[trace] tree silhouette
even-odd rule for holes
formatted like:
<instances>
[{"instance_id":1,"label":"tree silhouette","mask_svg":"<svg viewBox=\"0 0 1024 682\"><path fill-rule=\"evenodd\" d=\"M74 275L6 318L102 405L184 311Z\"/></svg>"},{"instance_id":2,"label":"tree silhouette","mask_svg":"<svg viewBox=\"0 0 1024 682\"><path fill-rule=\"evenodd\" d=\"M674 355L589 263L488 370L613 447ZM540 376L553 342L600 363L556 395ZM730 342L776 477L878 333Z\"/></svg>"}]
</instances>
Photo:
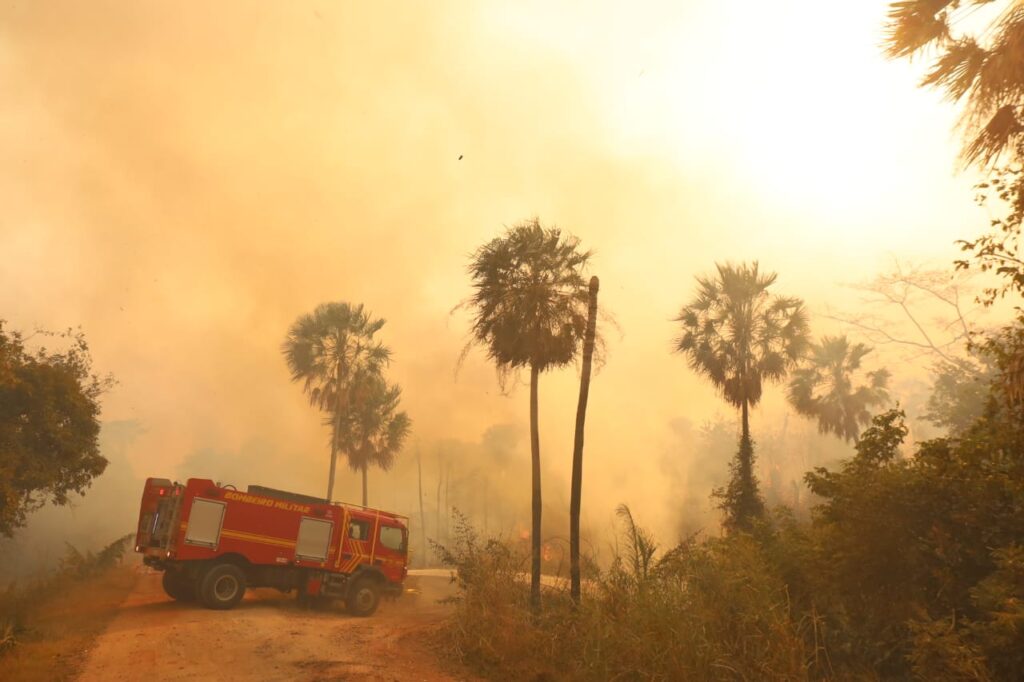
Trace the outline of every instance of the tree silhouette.
<instances>
[{"instance_id":1,"label":"tree silhouette","mask_svg":"<svg viewBox=\"0 0 1024 682\"><path fill-rule=\"evenodd\" d=\"M4 321L0 319L0 537L10 537L27 522L28 516L48 503L62 506L71 504L75 494L82 495L106 468L109 461L101 454L99 445L101 396L115 384L112 376L100 377L94 374L88 345L82 332L69 331L62 333L39 331L26 337L19 332L4 330ZM33 352L25 348L25 342L36 334L67 341L70 347L60 352L39 348Z\"/></svg>"},{"instance_id":2,"label":"tree silhouette","mask_svg":"<svg viewBox=\"0 0 1024 682\"><path fill-rule=\"evenodd\" d=\"M675 350L686 355L693 370L709 379L728 403L741 410L741 437L737 456L732 465L732 475L725 491L719 491L728 529L748 529L753 519L763 514L763 504L753 472L754 449L749 427L749 409L760 401L764 382L781 381L793 365L803 354L808 344L808 324L802 301L798 298L769 295L768 290L778 277L775 273L760 273L756 260L753 264L717 264L717 277L698 277L697 295L694 300L683 308L676 319L683 329L675 344Z\"/></svg>"},{"instance_id":3,"label":"tree silhouette","mask_svg":"<svg viewBox=\"0 0 1024 682\"><path fill-rule=\"evenodd\" d=\"M806 364L793 371L788 390L788 400L798 413L816 419L821 433L831 433L848 441L856 441L862 428L870 425L872 417L869 408L884 405L888 399L887 384L890 374L885 368L865 373L861 368L862 359L873 349L861 343L851 344L845 335L833 337L824 336L819 343L811 345Z\"/></svg>"},{"instance_id":4,"label":"tree silhouette","mask_svg":"<svg viewBox=\"0 0 1024 682\"><path fill-rule=\"evenodd\" d=\"M596 336L596 321L598 306L599 278L593 275L590 280L588 291L588 314L583 346L580 391L577 409L572 467L570 510L570 586L572 599L578 604L581 594L580 555L580 520L582 493L582 471L584 440L584 430Z\"/></svg>"},{"instance_id":5,"label":"tree silhouette","mask_svg":"<svg viewBox=\"0 0 1024 682\"><path fill-rule=\"evenodd\" d=\"M330 445L331 449L327 496L328 500L332 499L339 439L343 419L349 410L353 377L361 373L377 374L390 359L390 351L373 337L385 324L384 319L373 319L361 304L355 306L345 302L320 304L312 313L300 316L291 327L282 348L293 381L301 381L311 404L329 414L327 422L331 429Z\"/></svg>"},{"instance_id":6,"label":"tree silhouette","mask_svg":"<svg viewBox=\"0 0 1024 682\"><path fill-rule=\"evenodd\" d=\"M352 382L350 408L339 424L337 449L346 453L350 468L362 473L362 506L368 506L367 473L370 466L376 466L386 471L390 469L411 428L411 421L405 412L398 410L402 390L398 386L390 385L371 367L366 367L357 372Z\"/></svg>"},{"instance_id":7,"label":"tree silhouette","mask_svg":"<svg viewBox=\"0 0 1024 682\"><path fill-rule=\"evenodd\" d=\"M926 51L938 54L922 84L942 89L950 101L964 101L964 122L968 137L963 150L964 162L985 165L997 160L1005 151L1020 159L1018 143L1024 139L1024 73L1021 46L1024 42L1024 6L1014 0L1002 0L993 3L1004 7L987 26L979 26L977 19L967 20L981 2L960 2L952 0L901 0L891 3L886 38L886 52L892 58L909 58Z\"/></svg>"},{"instance_id":8,"label":"tree silhouette","mask_svg":"<svg viewBox=\"0 0 1024 682\"><path fill-rule=\"evenodd\" d=\"M540 603L541 523L541 489L538 414L538 383L540 372L570 364L575 358L585 333L587 321L588 286L582 272L590 256L590 252L580 251L578 239L564 234L558 228L546 228L535 218L514 226L477 249L472 256L469 268L474 293L463 305L473 310L471 339L464 353L474 344L484 348L489 359L496 365L502 387L510 373L529 367L532 479L532 562L531 603L536 610Z\"/></svg>"}]
</instances>

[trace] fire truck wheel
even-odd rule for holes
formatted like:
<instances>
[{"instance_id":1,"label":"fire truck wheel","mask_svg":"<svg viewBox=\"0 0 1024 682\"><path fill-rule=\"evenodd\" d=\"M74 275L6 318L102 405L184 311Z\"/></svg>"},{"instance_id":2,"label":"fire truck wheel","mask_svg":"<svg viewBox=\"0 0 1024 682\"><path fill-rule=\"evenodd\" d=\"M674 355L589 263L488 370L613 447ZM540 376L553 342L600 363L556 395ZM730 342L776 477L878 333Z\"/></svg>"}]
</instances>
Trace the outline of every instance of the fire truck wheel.
<instances>
[{"instance_id":1,"label":"fire truck wheel","mask_svg":"<svg viewBox=\"0 0 1024 682\"><path fill-rule=\"evenodd\" d=\"M353 615L364 617L372 615L378 607L380 599L380 594L377 582L370 578L360 578L350 588L346 602L347 610Z\"/></svg>"},{"instance_id":2,"label":"fire truck wheel","mask_svg":"<svg viewBox=\"0 0 1024 682\"><path fill-rule=\"evenodd\" d=\"M241 569L231 563L220 563L210 568L201 579L199 592L203 605L212 609L224 610L232 608L240 602L244 595L246 587L245 575Z\"/></svg>"},{"instance_id":3,"label":"fire truck wheel","mask_svg":"<svg viewBox=\"0 0 1024 682\"><path fill-rule=\"evenodd\" d=\"M165 593L173 599L180 601L192 601L195 597L195 585L182 574L168 570L163 573L162 584Z\"/></svg>"}]
</instances>

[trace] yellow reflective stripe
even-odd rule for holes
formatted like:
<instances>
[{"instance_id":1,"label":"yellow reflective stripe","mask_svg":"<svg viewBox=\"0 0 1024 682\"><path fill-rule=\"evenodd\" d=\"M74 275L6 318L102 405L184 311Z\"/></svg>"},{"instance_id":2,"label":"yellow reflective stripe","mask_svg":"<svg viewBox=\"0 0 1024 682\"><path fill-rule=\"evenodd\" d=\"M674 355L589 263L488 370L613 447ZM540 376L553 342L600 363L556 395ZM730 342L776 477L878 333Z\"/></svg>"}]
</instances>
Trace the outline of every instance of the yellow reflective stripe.
<instances>
[{"instance_id":1,"label":"yellow reflective stripe","mask_svg":"<svg viewBox=\"0 0 1024 682\"><path fill-rule=\"evenodd\" d=\"M373 533L370 540L371 544L370 563L373 564L376 550L376 546L380 528L380 511L377 511L375 520Z\"/></svg>"},{"instance_id":2,"label":"yellow reflective stripe","mask_svg":"<svg viewBox=\"0 0 1024 682\"><path fill-rule=\"evenodd\" d=\"M221 533L222 536L236 539L277 546L288 548L294 548L296 543L294 541L290 541L280 538L239 531L223 529Z\"/></svg>"},{"instance_id":3,"label":"yellow reflective stripe","mask_svg":"<svg viewBox=\"0 0 1024 682\"><path fill-rule=\"evenodd\" d=\"M352 554L352 558L347 561L342 569L343 572L350 573L356 569L369 555L364 550L362 545L366 541L352 541L350 544L350 553Z\"/></svg>"},{"instance_id":4,"label":"yellow reflective stripe","mask_svg":"<svg viewBox=\"0 0 1024 682\"><path fill-rule=\"evenodd\" d=\"M349 530L348 527L348 520L349 516L347 508L343 508L343 517L339 542L339 550L336 564L336 568L340 568L343 554L344 552L344 544L347 538Z\"/></svg>"}]
</instances>

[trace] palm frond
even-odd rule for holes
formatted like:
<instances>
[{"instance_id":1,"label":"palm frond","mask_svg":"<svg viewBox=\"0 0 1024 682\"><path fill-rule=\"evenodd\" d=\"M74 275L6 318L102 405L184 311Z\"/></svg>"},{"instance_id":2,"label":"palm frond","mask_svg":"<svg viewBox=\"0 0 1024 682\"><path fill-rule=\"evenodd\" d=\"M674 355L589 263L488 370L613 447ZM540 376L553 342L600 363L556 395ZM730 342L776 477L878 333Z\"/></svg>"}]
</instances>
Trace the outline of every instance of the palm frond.
<instances>
[{"instance_id":1,"label":"palm frond","mask_svg":"<svg viewBox=\"0 0 1024 682\"><path fill-rule=\"evenodd\" d=\"M794 370L786 395L797 413L817 419L819 432L834 434L848 441L857 439L861 428L871 423L869 408L882 406L888 402L887 384L890 373L884 369L863 373L861 367L863 358L871 352L871 348L860 343L850 344L845 336L825 336L817 343L812 345L804 364Z\"/></svg>"},{"instance_id":2,"label":"palm frond","mask_svg":"<svg viewBox=\"0 0 1024 682\"><path fill-rule=\"evenodd\" d=\"M580 250L578 238L563 234L558 228L546 228L535 218L511 228L482 246L473 255L468 268L475 292L462 306L473 311L471 342L483 347L501 373L533 365L542 370L571 363L576 356L586 326L587 294L588 284L583 274L592 252Z\"/></svg>"},{"instance_id":3,"label":"palm frond","mask_svg":"<svg viewBox=\"0 0 1024 682\"><path fill-rule=\"evenodd\" d=\"M975 42L973 38L965 37L950 45L942 56L933 64L932 68L922 81L922 86L940 87L946 90L947 98L952 101L957 101L970 91L979 77L989 54Z\"/></svg>"},{"instance_id":4,"label":"palm frond","mask_svg":"<svg viewBox=\"0 0 1024 682\"><path fill-rule=\"evenodd\" d=\"M729 403L737 407L743 404L756 405L761 398L764 382L779 381L804 353L807 345L808 322L802 301L794 297L771 296L768 290L777 280L777 273L760 271L757 261L750 264L716 264L717 278L697 277L697 296L674 318L681 326L681 333L674 341L675 350L686 355L691 369L709 379Z\"/></svg>"},{"instance_id":5,"label":"palm frond","mask_svg":"<svg viewBox=\"0 0 1024 682\"><path fill-rule=\"evenodd\" d=\"M909 57L931 43L941 43L950 36L947 9L950 5L955 4L955 0L904 0L890 4L889 18L884 42L886 54L891 57Z\"/></svg>"},{"instance_id":6,"label":"palm frond","mask_svg":"<svg viewBox=\"0 0 1024 682\"><path fill-rule=\"evenodd\" d=\"M1022 107L1011 105L1006 105L999 108L985 126L969 144L964 151L963 156L965 163L979 163L987 165L997 160L999 156L1010 144L1013 139L1024 131L1024 126L1018 118L1018 111Z\"/></svg>"}]
</instances>

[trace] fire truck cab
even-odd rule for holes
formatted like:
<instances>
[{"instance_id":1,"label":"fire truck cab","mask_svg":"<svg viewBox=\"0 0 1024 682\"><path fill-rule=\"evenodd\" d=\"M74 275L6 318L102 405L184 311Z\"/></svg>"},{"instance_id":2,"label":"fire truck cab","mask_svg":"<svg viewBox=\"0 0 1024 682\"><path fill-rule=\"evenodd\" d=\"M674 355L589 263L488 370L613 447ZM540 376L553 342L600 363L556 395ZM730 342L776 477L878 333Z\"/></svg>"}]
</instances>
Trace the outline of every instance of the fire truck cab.
<instances>
[{"instance_id":1,"label":"fire truck cab","mask_svg":"<svg viewBox=\"0 0 1024 682\"><path fill-rule=\"evenodd\" d=\"M322 597L343 599L350 613L367 617L376 610L382 595L400 595L407 572L408 520L401 515L253 485L242 492L229 485L221 486L208 479L190 479L184 484L151 477L146 481L141 502L135 551L142 554L145 564L163 572L163 588L170 597L182 601L196 600L211 609L231 609L241 600L247 587L274 587L286 593L296 590L300 598Z\"/></svg>"}]
</instances>

